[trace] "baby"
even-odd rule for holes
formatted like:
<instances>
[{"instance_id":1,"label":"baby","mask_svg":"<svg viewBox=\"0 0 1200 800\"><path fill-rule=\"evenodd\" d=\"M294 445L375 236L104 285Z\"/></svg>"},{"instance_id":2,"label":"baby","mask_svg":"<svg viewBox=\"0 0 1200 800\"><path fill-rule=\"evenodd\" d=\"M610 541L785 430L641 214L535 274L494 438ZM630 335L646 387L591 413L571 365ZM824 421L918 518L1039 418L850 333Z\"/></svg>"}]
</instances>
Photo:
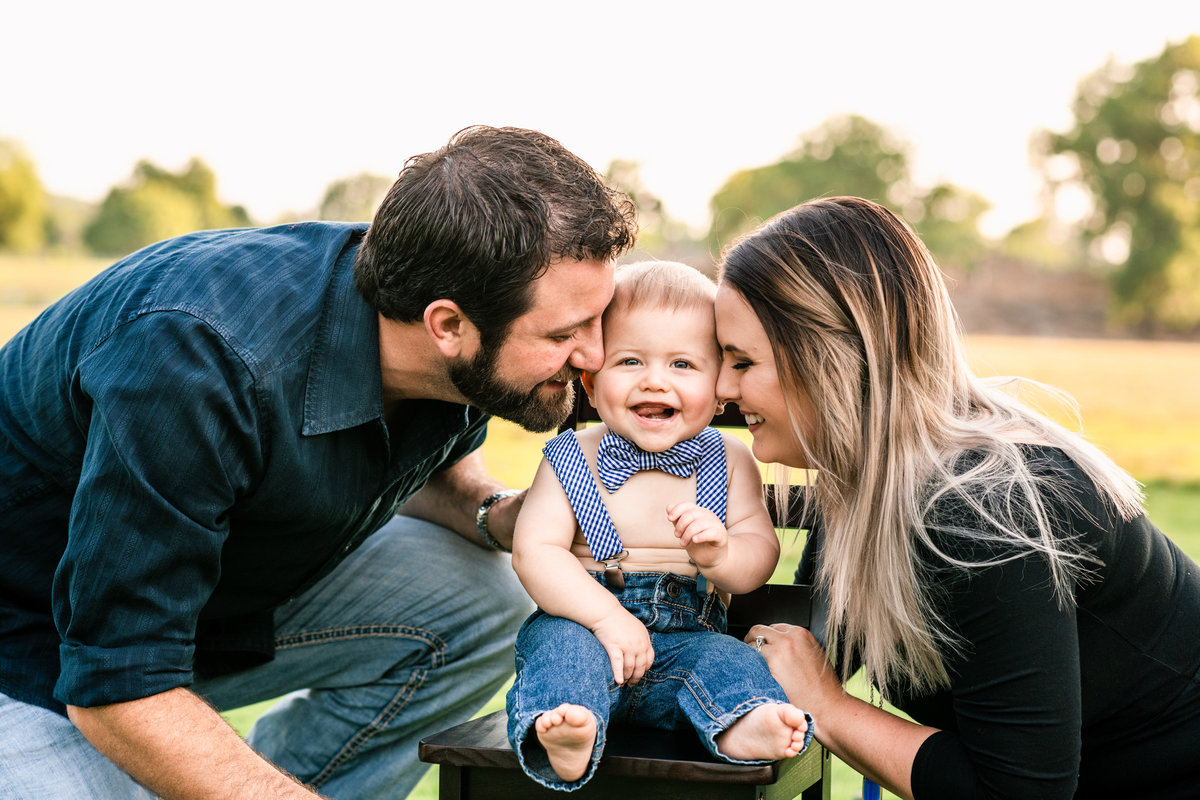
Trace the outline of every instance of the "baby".
<instances>
[{"instance_id":1,"label":"baby","mask_svg":"<svg viewBox=\"0 0 1200 800\"><path fill-rule=\"evenodd\" d=\"M513 566L539 609L526 621L517 639L517 677L508 695L509 737L525 772L542 785L571 791L588 782L599 760L609 719L662 728L691 724L711 754L730 763L754 763L796 756L812 739L811 718L790 704L756 649L724 633L729 596L756 589L771 576L779 556L779 544L762 498L759 466L743 443L708 426L718 408L715 388L722 357L715 336L714 283L689 266L670 262L645 262L619 268L614 297L603 318L605 355L601 370L582 379L603 424L578 432L566 431L549 442L515 528Z\"/></svg>"}]
</instances>

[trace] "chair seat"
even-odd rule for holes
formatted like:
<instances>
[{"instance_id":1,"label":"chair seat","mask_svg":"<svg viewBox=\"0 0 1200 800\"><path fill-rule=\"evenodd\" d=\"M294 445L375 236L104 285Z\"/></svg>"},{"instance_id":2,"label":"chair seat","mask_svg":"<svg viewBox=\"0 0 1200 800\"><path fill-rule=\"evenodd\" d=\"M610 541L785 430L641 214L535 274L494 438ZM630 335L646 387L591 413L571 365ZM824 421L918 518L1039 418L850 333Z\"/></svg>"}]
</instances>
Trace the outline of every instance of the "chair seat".
<instances>
[{"instance_id":1,"label":"chair seat","mask_svg":"<svg viewBox=\"0 0 1200 800\"><path fill-rule=\"evenodd\" d=\"M613 725L602 759L593 780L571 795L580 798L640 798L702 800L722 798L763 798L767 800L827 798L828 782L821 780L828 772L828 756L816 741L797 758L761 765L736 765L715 761L692 732ZM565 794L540 786L525 776L507 739L505 712L499 711L427 737L419 745L420 760L440 765L440 798L470 798L474 800L492 800L502 798L563 798Z\"/></svg>"},{"instance_id":2,"label":"chair seat","mask_svg":"<svg viewBox=\"0 0 1200 800\"><path fill-rule=\"evenodd\" d=\"M570 796L578 798L642 798L693 800L745 798L749 800L829 800L829 756L816 740L798 757L765 765L731 765L713 759L692 730L670 731L612 724L603 756L594 778ZM524 775L507 738L505 711L499 711L431 735L420 742L418 754L421 761L440 765L440 799L499 800L503 798L562 798L565 794L540 786ZM808 626L812 617L811 586L768 584L748 594L735 596L729 607L729 632L741 639L753 623L785 623Z\"/></svg>"}]
</instances>

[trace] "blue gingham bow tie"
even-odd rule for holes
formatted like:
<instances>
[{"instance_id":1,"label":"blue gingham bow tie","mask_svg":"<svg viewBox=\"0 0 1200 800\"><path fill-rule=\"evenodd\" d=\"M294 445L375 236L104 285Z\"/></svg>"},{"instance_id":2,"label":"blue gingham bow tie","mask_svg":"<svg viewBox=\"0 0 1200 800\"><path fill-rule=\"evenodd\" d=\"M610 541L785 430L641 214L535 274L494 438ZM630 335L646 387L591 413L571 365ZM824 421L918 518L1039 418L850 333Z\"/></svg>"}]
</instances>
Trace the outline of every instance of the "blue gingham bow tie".
<instances>
[{"instance_id":1,"label":"blue gingham bow tie","mask_svg":"<svg viewBox=\"0 0 1200 800\"><path fill-rule=\"evenodd\" d=\"M608 431L603 438L598 448L597 467L602 482L610 492L614 492L622 486L626 480L638 471L657 469L679 477L688 477L696 471L703 448L698 437L683 441L662 452L646 452L617 434Z\"/></svg>"}]
</instances>

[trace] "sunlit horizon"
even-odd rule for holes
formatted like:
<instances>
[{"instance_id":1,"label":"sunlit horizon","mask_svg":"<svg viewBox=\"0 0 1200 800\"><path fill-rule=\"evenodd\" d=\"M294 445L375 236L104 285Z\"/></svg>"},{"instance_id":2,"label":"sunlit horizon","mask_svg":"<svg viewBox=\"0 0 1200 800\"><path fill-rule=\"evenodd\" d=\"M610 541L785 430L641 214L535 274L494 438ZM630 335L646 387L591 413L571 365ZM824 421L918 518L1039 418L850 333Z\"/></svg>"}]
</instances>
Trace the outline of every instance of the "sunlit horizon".
<instances>
[{"instance_id":1,"label":"sunlit horizon","mask_svg":"<svg viewBox=\"0 0 1200 800\"><path fill-rule=\"evenodd\" d=\"M635 161L645 187L663 199L666 212L698 232L707 228L709 198L734 171L773 163L795 147L801 135L840 114L863 115L908 142L912 178L922 188L945 180L986 197L994 209L984 220L985 233L996 235L1039 214L1041 182L1028 163L1029 138L1039 129L1066 130L1077 83L1108 61L1140 62L1200 31L1200 2L1149 0L1131 10L1126 4L1014 2L986 10L951 2L870 3L834 8L780 2L746 3L725 11L690 4L613 2L595 8L547 2L382 8L357 0L336 4L215 1L199 8L132 0L107 3L27 3L6 11L11 28L0 62L8 79L0 93L0 137L18 141L33 158L46 191L95 203L126 180L141 158L175 170L195 156L214 169L222 202L244 205L261 224L315 210L328 183L363 172L394 176L412 154L436 148L458 129L476 123L530 127L545 131L603 172L614 158Z\"/></svg>"}]
</instances>

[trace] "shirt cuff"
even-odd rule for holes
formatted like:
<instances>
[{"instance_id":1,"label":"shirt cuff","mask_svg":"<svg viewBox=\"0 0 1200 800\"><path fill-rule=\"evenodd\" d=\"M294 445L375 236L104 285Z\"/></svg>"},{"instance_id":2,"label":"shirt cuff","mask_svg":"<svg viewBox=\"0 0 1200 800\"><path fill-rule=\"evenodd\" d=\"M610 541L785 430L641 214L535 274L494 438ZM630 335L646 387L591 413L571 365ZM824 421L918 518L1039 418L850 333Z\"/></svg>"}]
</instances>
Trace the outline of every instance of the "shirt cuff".
<instances>
[{"instance_id":1,"label":"shirt cuff","mask_svg":"<svg viewBox=\"0 0 1200 800\"><path fill-rule=\"evenodd\" d=\"M92 707L140 699L192 683L194 646L173 644L111 648L73 644L60 644L59 652L61 670L54 692L55 699L69 706Z\"/></svg>"}]
</instances>

